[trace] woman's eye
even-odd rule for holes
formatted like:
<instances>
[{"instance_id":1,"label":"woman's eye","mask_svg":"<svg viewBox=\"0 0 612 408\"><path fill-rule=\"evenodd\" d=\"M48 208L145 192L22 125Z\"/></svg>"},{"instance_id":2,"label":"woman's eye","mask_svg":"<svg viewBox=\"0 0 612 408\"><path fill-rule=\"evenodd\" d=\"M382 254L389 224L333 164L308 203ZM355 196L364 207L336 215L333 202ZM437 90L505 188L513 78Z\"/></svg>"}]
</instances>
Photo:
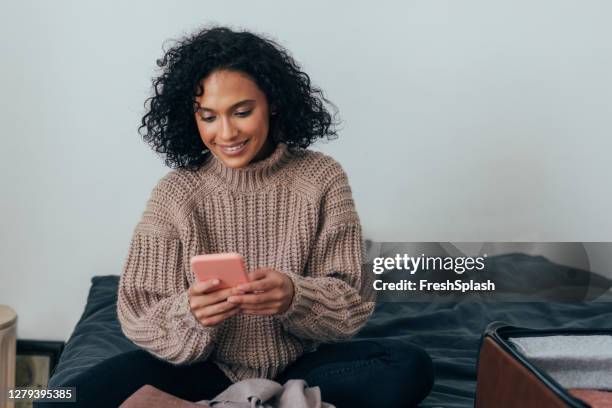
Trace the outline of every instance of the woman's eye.
<instances>
[{"instance_id":1,"label":"woman's eye","mask_svg":"<svg viewBox=\"0 0 612 408\"><path fill-rule=\"evenodd\" d=\"M246 111L237 111L235 114L240 117L245 117L251 114L252 110L248 110Z\"/></svg>"},{"instance_id":2,"label":"woman's eye","mask_svg":"<svg viewBox=\"0 0 612 408\"><path fill-rule=\"evenodd\" d=\"M202 116L201 119L205 122L212 122L215 118L215 116Z\"/></svg>"}]
</instances>

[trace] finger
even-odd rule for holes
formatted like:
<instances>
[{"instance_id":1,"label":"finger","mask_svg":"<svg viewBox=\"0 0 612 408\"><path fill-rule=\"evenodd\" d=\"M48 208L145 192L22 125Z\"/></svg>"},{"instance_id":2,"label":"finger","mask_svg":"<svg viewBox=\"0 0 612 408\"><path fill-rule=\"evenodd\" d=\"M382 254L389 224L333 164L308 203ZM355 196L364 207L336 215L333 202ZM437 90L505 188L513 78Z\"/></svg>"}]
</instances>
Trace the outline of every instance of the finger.
<instances>
[{"instance_id":1,"label":"finger","mask_svg":"<svg viewBox=\"0 0 612 408\"><path fill-rule=\"evenodd\" d=\"M277 296L272 292L265 292L258 294L234 295L227 298L228 302L240 304L255 304L267 302L276 300Z\"/></svg>"},{"instance_id":2,"label":"finger","mask_svg":"<svg viewBox=\"0 0 612 408\"><path fill-rule=\"evenodd\" d=\"M276 307L283 304L284 297L282 295L279 291L273 291L264 293L266 296L258 302L249 302L247 297L246 303L243 298L240 302L231 302L234 300L233 297L228 298L227 302L238 304L241 308L246 309L256 308L260 309L263 308ZM256 294L255 296L260 296Z\"/></svg>"},{"instance_id":3,"label":"finger","mask_svg":"<svg viewBox=\"0 0 612 408\"><path fill-rule=\"evenodd\" d=\"M239 307L238 305L227 302L221 302L216 304L198 309L196 312L196 316L199 318L205 318L212 317L219 314L225 313L229 311Z\"/></svg>"},{"instance_id":4,"label":"finger","mask_svg":"<svg viewBox=\"0 0 612 408\"><path fill-rule=\"evenodd\" d=\"M226 288L228 289L224 289L213 292L206 295L206 296L208 300L209 304L212 304L224 301L226 301L228 297L232 296L235 292L234 288ZM244 294L244 292L243 292L239 292L237 293Z\"/></svg>"},{"instance_id":5,"label":"finger","mask_svg":"<svg viewBox=\"0 0 612 408\"><path fill-rule=\"evenodd\" d=\"M199 321L204 325L207 326L213 326L223 321L228 318L237 314L240 313L240 309L238 307L227 312L210 317L205 318Z\"/></svg>"},{"instance_id":6,"label":"finger","mask_svg":"<svg viewBox=\"0 0 612 408\"><path fill-rule=\"evenodd\" d=\"M232 288L218 290L207 294L194 295L190 299L190 309L195 310L222 302L225 302L229 296L233 294ZM244 294L243 292L239 292L237 293Z\"/></svg>"},{"instance_id":7,"label":"finger","mask_svg":"<svg viewBox=\"0 0 612 408\"><path fill-rule=\"evenodd\" d=\"M213 291L215 287L217 287L221 282L217 279L210 279L212 280L201 281L197 281L192 284L189 289L189 294L193 296L204 294L210 291Z\"/></svg>"},{"instance_id":8,"label":"finger","mask_svg":"<svg viewBox=\"0 0 612 408\"><path fill-rule=\"evenodd\" d=\"M278 287L274 280L267 278L263 278L263 279L243 284L236 286L236 291L248 292L263 291L274 289L276 287Z\"/></svg>"}]
</instances>

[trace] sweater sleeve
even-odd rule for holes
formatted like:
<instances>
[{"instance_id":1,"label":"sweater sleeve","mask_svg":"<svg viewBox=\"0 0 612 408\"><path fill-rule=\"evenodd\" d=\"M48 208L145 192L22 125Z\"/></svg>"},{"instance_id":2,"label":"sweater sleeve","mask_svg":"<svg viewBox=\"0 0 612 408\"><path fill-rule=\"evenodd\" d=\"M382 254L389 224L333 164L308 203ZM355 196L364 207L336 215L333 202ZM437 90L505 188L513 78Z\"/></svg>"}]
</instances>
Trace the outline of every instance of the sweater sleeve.
<instances>
[{"instance_id":1,"label":"sweater sleeve","mask_svg":"<svg viewBox=\"0 0 612 408\"><path fill-rule=\"evenodd\" d=\"M362 267L363 253L363 245L361 227L355 207L347 177L338 163L333 166L331 181L323 197L321 208L320 221L316 239L307 264L304 276L291 272L287 272L294 286L294 298L288 310L279 317L285 329L299 337L320 341L332 341L350 338L364 325L373 310L375 305L372 292L363 287L365 271Z\"/></svg>"},{"instance_id":2,"label":"sweater sleeve","mask_svg":"<svg viewBox=\"0 0 612 408\"><path fill-rule=\"evenodd\" d=\"M173 220L173 209L168 192L164 189L164 182L160 182L152 194L140 222L136 227L131 242L118 288L117 314L124 334L137 345L158 357L175 364L179 364L207 358L214 346L216 328L203 326L192 313L189 306L188 289L189 285L183 257L184 248Z\"/></svg>"}]
</instances>

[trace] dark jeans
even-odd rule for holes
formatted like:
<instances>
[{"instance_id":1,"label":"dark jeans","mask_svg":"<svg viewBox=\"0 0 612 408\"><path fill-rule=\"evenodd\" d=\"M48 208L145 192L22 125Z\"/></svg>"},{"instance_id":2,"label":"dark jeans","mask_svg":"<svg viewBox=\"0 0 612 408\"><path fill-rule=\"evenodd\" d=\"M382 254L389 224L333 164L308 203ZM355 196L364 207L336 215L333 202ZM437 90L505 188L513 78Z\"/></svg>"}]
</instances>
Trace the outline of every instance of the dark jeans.
<instances>
[{"instance_id":1,"label":"dark jeans","mask_svg":"<svg viewBox=\"0 0 612 408\"><path fill-rule=\"evenodd\" d=\"M413 407L428 394L433 384L433 368L430 357L421 349L397 339L368 339L341 343L322 344L317 351L303 355L275 380L282 384L289 379L304 379L309 386L320 386L323 400L339 407ZM229 386L231 382L216 365L206 360L189 365L176 366L156 358L143 350L137 350L113 357L91 368L77 377L70 386L76 386L77 403L34 403L36 408L83 407L93 408L102 407L116 407L142 386L148 384L178 397L191 401L211 399Z\"/></svg>"}]
</instances>

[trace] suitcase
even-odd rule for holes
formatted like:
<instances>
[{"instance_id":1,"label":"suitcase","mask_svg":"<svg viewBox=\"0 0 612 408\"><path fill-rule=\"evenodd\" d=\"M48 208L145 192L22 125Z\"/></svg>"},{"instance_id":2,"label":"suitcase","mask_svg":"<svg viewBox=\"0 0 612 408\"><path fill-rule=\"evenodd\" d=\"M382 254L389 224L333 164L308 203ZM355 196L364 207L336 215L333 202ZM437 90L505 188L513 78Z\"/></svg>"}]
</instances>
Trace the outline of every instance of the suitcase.
<instances>
[{"instance_id":1,"label":"suitcase","mask_svg":"<svg viewBox=\"0 0 612 408\"><path fill-rule=\"evenodd\" d=\"M509 407L540 408L577 408L590 407L597 408L612 407L612 346L612 329L534 329L512 326L502 322L494 322L488 326L481 340L478 360L476 400L475 408L504 408Z\"/></svg>"}]
</instances>

